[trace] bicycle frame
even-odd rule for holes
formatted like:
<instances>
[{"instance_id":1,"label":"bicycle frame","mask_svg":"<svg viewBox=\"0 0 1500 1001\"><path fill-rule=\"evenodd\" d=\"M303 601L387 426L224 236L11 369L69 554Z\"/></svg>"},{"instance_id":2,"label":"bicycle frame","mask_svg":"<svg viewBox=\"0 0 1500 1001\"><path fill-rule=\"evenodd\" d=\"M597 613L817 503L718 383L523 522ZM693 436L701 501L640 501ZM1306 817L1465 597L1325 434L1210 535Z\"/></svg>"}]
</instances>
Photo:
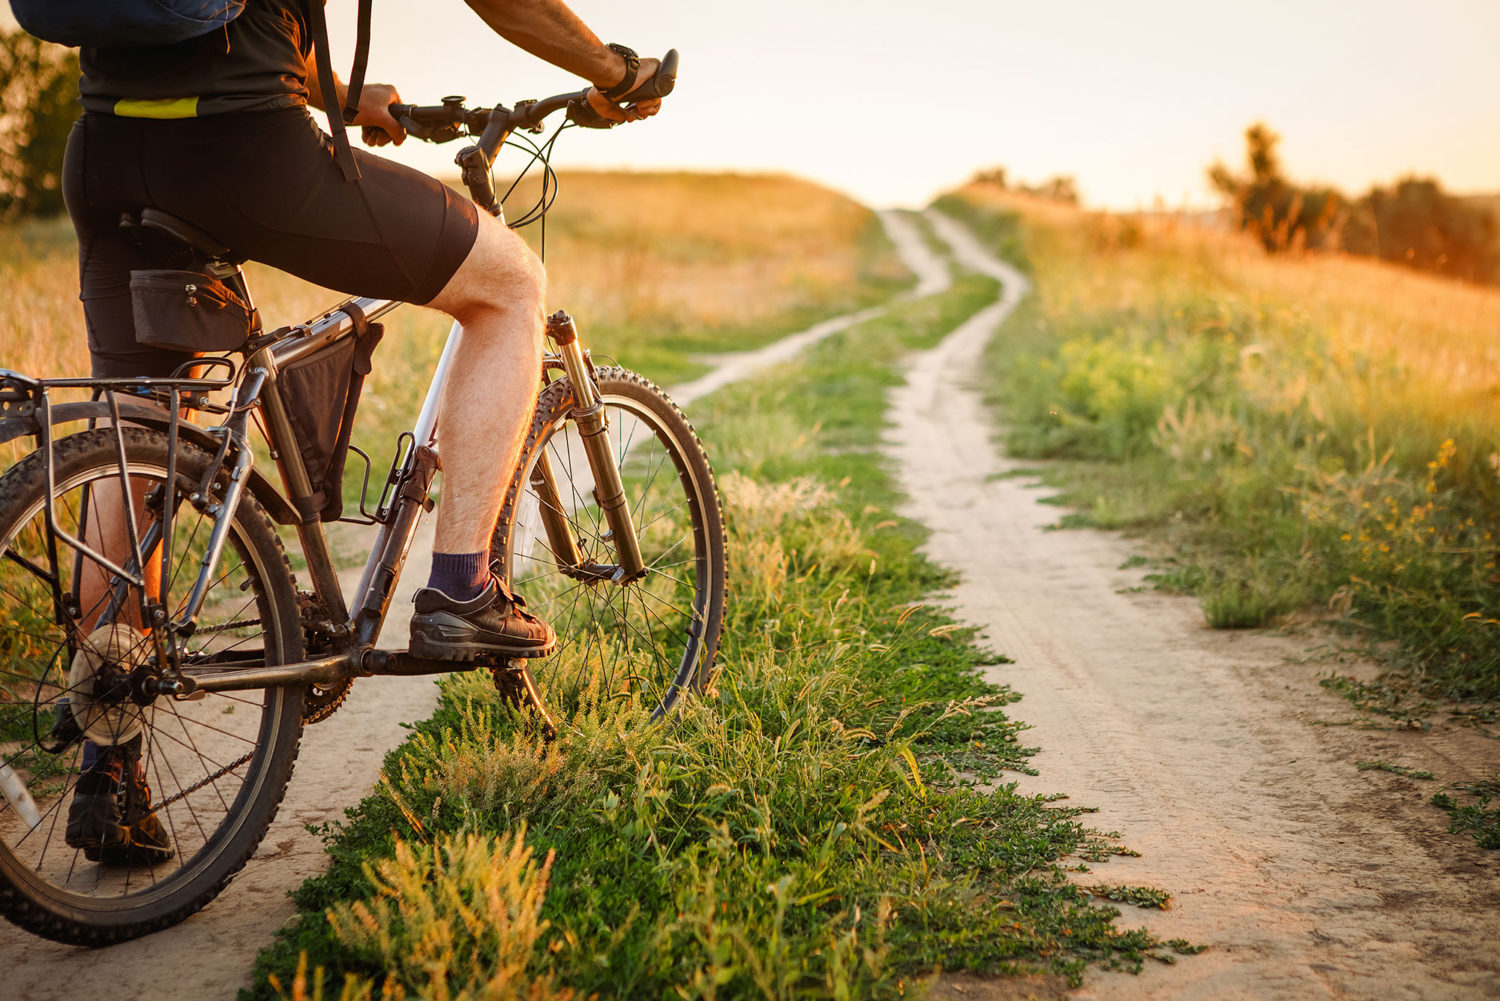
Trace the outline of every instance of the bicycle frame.
<instances>
[{"instance_id":1,"label":"bicycle frame","mask_svg":"<svg viewBox=\"0 0 1500 1001\"><path fill-rule=\"evenodd\" d=\"M310 322L256 337L236 378L214 383L212 389L235 384L225 423L207 433L217 436L214 460L192 504L204 504L215 519L207 551L181 620L169 622L164 594L154 605L145 591L144 561L161 539L171 539L172 503L141 539L133 510L126 504L130 555L123 567L77 539L61 534L49 507L46 530L55 572L57 537L73 545L76 559L92 559L113 575L115 596L105 616L118 614L130 585L140 590L142 620L165 628L151 630L160 655L162 632L190 636L245 488L270 491L281 522L295 524L315 595L321 603L336 654L295 664L184 671L175 640L164 677L152 680L149 693L176 695L297 684L330 684L359 675L433 673L463 669L447 662L429 662L374 648L422 512L431 509L430 486L439 467L438 424L440 400L464 332L454 323L413 430L398 438L397 453L377 510L377 538L350 605L345 604L319 516L309 511L313 491L280 390L278 375L288 364L327 349L400 305L398 300L352 298ZM574 390L573 413L617 559L616 564L583 563L561 504L549 458L541 454L529 482L541 500L541 519L552 554L583 581L626 583L646 574L617 461L608 440L604 407L593 381L591 365L571 319L561 311L548 319L547 330L559 351L545 358L541 378L552 368L565 371ZM517 128L539 133L545 117L586 100L586 90L519 104L471 111L456 97L437 107L391 105L404 127L416 137L445 142L467 132L480 138L456 158L475 203L504 221L489 169L497 153ZM0 370L0 418L18 412L30 419L32 401L42 412L38 446L47 449L48 491L52 494L51 417L46 389L64 385L104 389L109 412L90 412L117 425L138 415L121 413L115 391L144 386L172 393L168 414L169 455L174 455L181 426L175 394L182 388L209 388L194 380L34 380ZM257 480L247 432L250 416L257 408L264 416L266 434L283 483L284 497ZM630 99L660 98L672 93L678 52L669 50L649 88ZM145 219L141 223L157 226L212 259L224 251L196 243L192 233ZM228 486L215 511L210 488L233 452ZM251 301L241 273L233 261L218 259L215 264ZM37 575L52 585L60 623L67 612L57 573ZM120 438L121 483L129 497L124 447ZM175 459L169 459L168 482L173 482ZM522 661L516 670L531 687Z\"/></svg>"},{"instance_id":2,"label":"bicycle frame","mask_svg":"<svg viewBox=\"0 0 1500 1001\"><path fill-rule=\"evenodd\" d=\"M440 401L464 334L454 322L413 428L398 438L397 455L377 509L375 543L348 606L334 570L323 525L316 515L277 519L294 523L314 591L333 630L333 654L290 664L241 666L171 666L152 686L157 694L184 697L196 691L230 691L286 685L331 684L359 676L441 673L473 666L420 660L403 652L374 649L422 513L431 509L430 487L438 469ZM228 486L218 503L208 546L182 616L167 624L163 594L155 605L142 593L142 614L171 633L190 634L255 464L248 437L250 414L258 408L285 493L282 512L302 511L314 491L280 392L278 375L288 364L328 349L357 332L356 315L373 322L402 304L398 301L355 297L302 325L275 331L248 352L234 380L225 422L205 431L219 446L213 463L192 503L209 503L208 486L228 468ZM603 409L591 376L591 365L570 318L560 312L548 319L547 330L559 349L545 358L543 370L565 370L574 389L574 415L618 554L617 565L581 563L546 456L532 473L531 484L542 500L540 515L551 551L593 580L623 582L645 574L629 506L625 501L618 464L606 437ZM17 381L36 387L39 447L46 449L51 493L51 410L48 388L89 387L104 393L112 423L131 422L136 411L119 408L116 393L142 387L199 393L232 385L230 380L31 380L15 375ZM106 614L116 615L128 586L143 587L142 564L164 538L171 538L171 504L163 504L163 517L141 538L133 513L127 515L130 553L123 566L53 525L49 504L49 530L114 576L118 596ZM166 422L174 452L181 425L178 412L170 409ZM122 483L128 483L122 445ZM57 593L59 615L65 606Z\"/></svg>"}]
</instances>

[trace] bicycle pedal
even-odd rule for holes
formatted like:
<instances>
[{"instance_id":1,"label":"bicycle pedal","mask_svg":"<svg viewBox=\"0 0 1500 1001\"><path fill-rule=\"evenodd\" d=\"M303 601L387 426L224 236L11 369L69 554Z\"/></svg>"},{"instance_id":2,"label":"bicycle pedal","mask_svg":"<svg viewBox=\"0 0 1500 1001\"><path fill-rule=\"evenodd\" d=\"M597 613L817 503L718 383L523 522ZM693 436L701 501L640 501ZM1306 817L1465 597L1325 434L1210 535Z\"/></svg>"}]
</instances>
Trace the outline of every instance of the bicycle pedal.
<instances>
[{"instance_id":1,"label":"bicycle pedal","mask_svg":"<svg viewBox=\"0 0 1500 1001\"><path fill-rule=\"evenodd\" d=\"M367 653L363 666L364 670L375 676L418 676L469 671L484 665L478 660L440 660L417 657L405 650L396 651L374 650Z\"/></svg>"}]
</instances>

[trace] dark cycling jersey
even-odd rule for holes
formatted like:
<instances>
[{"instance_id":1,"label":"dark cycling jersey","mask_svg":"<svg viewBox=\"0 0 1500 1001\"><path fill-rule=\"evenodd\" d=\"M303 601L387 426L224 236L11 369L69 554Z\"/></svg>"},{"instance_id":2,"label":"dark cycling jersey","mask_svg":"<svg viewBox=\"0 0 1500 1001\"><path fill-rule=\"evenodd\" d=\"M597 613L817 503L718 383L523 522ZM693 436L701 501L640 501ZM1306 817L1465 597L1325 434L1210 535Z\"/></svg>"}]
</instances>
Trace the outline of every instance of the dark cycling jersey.
<instances>
[{"instance_id":1,"label":"dark cycling jersey","mask_svg":"<svg viewBox=\"0 0 1500 1001\"><path fill-rule=\"evenodd\" d=\"M308 104L306 62L312 44L303 13L303 0L248 0L243 12L222 30L169 46L89 48L81 49L80 101L88 111L143 118L187 118L235 112L270 110Z\"/></svg>"}]
</instances>

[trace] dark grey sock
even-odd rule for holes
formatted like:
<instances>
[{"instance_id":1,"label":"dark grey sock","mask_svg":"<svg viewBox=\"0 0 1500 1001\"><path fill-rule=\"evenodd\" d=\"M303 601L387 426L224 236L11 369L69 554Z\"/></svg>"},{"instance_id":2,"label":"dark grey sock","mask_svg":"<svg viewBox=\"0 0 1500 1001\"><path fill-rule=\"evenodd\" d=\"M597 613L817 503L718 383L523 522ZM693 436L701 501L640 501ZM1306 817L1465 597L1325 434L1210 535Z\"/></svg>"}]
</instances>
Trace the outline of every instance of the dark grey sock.
<instances>
[{"instance_id":1,"label":"dark grey sock","mask_svg":"<svg viewBox=\"0 0 1500 1001\"><path fill-rule=\"evenodd\" d=\"M490 575L485 552L459 554L435 552L427 586L437 590L457 601L470 601L480 594L488 582Z\"/></svg>"}]
</instances>

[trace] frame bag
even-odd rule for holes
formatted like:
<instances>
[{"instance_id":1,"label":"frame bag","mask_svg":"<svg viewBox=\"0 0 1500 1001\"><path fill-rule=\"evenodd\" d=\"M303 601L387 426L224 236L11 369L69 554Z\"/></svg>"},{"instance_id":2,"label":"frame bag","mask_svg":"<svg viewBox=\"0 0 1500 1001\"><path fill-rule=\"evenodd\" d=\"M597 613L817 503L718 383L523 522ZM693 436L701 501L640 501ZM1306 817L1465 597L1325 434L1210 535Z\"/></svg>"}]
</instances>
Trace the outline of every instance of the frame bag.
<instances>
[{"instance_id":1,"label":"frame bag","mask_svg":"<svg viewBox=\"0 0 1500 1001\"><path fill-rule=\"evenodd\" d=\"M369 323L348 304L343 309L355 318L356 334L328 348L285 366L277 376L278 389L294 430L313 493L306 501L296 505L304 521L337 521L342 515L342 480L355 413L365 376L370 372L373 352L384 332L381 323Z\"/></svg>"}]
</instances>

